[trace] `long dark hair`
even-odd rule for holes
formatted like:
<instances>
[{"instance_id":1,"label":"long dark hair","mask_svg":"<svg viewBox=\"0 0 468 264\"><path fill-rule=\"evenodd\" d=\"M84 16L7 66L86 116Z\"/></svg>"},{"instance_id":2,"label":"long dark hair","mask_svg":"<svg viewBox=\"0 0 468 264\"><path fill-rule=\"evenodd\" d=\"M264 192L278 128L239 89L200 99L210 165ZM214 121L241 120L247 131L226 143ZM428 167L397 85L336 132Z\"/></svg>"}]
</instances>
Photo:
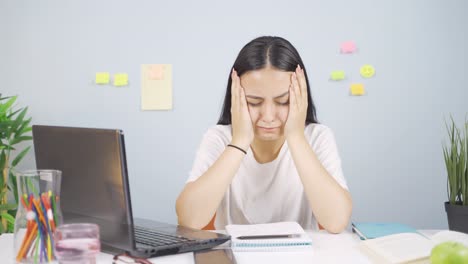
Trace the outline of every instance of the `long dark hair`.
<instances>
[{"instance_id":1,"label":"long dark hair","mask_svg":"<svg viewBox=\"0 0 468 264\"><path fill-rule=\"evenodd\" d=\"M305 124L318 123L316 116L316 110L311 96L310 87L305 67L299 54L292 44L284 38L269 36L262 36L251 41L242 48L235 61L233 67L237 72L239 76L249 71L262 69L268 66L284 71L294 72L298 64L304 71L307 85L308 101L308 106ZM227 125L231 124L231 85L232 81L230 73L229 75L228 82L222 110L220 117L217 124L220 125Z\"/></svg>"}]
</instances>

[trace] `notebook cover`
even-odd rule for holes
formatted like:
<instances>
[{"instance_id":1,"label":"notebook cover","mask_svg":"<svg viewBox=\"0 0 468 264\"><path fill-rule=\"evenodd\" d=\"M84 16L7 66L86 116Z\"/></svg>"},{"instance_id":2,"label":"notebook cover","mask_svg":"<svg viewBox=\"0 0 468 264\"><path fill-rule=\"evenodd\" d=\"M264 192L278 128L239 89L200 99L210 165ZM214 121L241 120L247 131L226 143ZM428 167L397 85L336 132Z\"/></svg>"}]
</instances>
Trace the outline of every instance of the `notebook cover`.
<instances>
[{"instance_id":1,"label":"notebook cover","mask_svg":"<svg viewBox=\"0 0 468 264\"><path fill-rule=\"evenodd\" d=\"M370 239L394 234L405 233L420 233L417 230L410 226L404 224L398 223L382 223L356 222L352 223L353 231L359 235L361 239Z\"/></svg>"}]
</instances>

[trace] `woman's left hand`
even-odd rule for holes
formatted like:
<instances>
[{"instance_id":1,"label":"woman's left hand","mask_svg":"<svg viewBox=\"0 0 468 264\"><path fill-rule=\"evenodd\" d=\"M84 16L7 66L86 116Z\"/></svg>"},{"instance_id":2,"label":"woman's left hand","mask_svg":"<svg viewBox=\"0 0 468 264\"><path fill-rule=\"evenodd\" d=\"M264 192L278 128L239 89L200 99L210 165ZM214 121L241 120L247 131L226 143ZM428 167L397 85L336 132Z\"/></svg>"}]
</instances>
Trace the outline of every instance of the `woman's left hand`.
<instances>
[{"instance_id":1,"label":"woman's left hand","mask_svg":"<svg viewBox=\"0 0 468 264\"><path fill-rule=\"evenodd\" d=\"M285 134L286 138L293 136L300 135L304 135L305 124L308 104L307 85L303 69L298 65L295 72L291 76L291 85L289 89L289 112L287 120L285 126Z\"/></svg>"}]
</instances>

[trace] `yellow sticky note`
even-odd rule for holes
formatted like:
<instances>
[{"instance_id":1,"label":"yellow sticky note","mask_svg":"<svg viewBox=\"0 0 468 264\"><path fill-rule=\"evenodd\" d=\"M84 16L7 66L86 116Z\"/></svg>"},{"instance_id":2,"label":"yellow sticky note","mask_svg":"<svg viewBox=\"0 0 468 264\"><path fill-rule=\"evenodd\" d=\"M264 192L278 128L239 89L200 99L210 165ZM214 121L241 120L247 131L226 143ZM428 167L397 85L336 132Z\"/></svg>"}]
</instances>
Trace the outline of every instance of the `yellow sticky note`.
<instances>
[{"instance_id":1,"label":"yellow sticky note","mask_svg":"<svg viewBox=\"0 0 468 264\"><path fill-rule=\"evenodd\" d=\"M356 96L360 96L365 94L365 92L364 85L360 83L358 84L351 84L350 91L351 91L351 95Z\"/></svg>"},{"instance_id":2,"label":"yellow sticky note","mask_svg":"<svg viewBox=\"0 0 468 264\"><path fill-rule=\"evenodd\" d=\"M107 72L97 72L95 76L95 83L98 84L108 84L110 80L110 74Z\"/></svg>"},{"instance_id":3,"label":"yellow sticky note","mask_svg":"<svg viewBox=\"0 0 468 264\"><path fill-rule=\"evenodd\" d=\"M375 72L375 70L373 66L371 65L363 65L360 69L360 73L362 77L366 78L370 78L374 76Z\"/></svg>"},{"instance_id":4,"label":"yellow sticky note","mask_svg":"<svg viewBox=\"0 0 468 264\"><path fill-rule=\"evenodd\" d=\"M345 79L345 72L343 71L333 71L331 74L331 80L337 81Z\"/></svg>"},{"instance_id":5,"label":"yellow sticky note","mask_svg":"<svg viewBox=\"0 0 468 264\"><path fill-rule=\"evenodd\" d=\"M142 110L168 110L172 109L172 104L173 100L172 95L172 64L145 64L141 66L141 104Z\"/></svg>"},{"instance_id":6,"label":"yellow sticky note","mask_svg":"<svg viewBox=\"0 0 468 264\"><path fill-rule=\"evenodd\" d=\"M119 74L114 74L114 78L113 85L116 86L124 86L128 85L128 74L124 73L117 73Z\"/></svg>"}]
</instances>

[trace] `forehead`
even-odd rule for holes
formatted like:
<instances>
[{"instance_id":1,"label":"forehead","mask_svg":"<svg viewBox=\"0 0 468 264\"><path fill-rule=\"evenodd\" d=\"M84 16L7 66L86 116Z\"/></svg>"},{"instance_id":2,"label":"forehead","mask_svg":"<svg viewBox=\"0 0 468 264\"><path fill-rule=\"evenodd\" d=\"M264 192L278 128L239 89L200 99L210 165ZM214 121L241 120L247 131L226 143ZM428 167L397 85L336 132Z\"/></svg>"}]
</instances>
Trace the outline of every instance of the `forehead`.
<instances>
[{"instance_id":1,"label":"forehead","mask_svg":"<svg viewBox=\"0 0 468 264\"><path fill-rule=\"evenodd\" d=\"M271 68L264 68L264 69L249 71L243 74L240 78L242 87L244 87L246 95L252 95L266 97L277 96L283 93L288 91L291 81L291 77L292 72L287 72Z\"/></svg>"}]
</instances>

